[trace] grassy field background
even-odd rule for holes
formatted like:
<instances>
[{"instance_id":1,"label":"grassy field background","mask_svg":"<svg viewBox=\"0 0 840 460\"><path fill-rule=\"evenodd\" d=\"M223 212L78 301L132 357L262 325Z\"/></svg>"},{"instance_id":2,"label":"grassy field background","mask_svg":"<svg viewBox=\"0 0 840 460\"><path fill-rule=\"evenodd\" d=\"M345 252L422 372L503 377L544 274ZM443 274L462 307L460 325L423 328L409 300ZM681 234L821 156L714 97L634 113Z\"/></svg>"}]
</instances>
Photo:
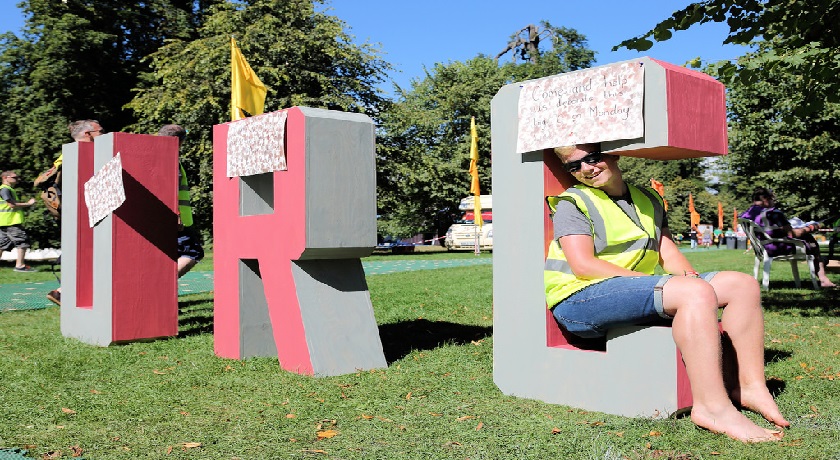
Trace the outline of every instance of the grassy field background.
<instances>
[{"instance_id":1,"label":"grassy field background","mask_svg":"<svg viewBox=\"0 0 840 460\"><path fill-rule=\"evenodd\" d=\"M34 458L136 459L141 458L252 459L322 458L329 459L678 459L840 459L840 323L837 291L794 289L789 267L774 264L772 288L765 296L767 375L777 390L779 406L792 424L782 443L747 445L695 428L689 420L626 418L502 395L492 380L492 265L485 265L369 276L368 283L389 367L330 378L307 377L281 371L276 359L226 360L213 355L212 292L180 298L180 336L171 339L100 348L60 336L58 308L0 313L0 448L24 449ZM709 250L687 254L699 271L726 269L752 272L753 255L733 250ZM0 283L18 283L52 274L17 274L0 268ZM451 254L398 255L402 258L476 257L469 253ZM206 259L196 269L212 270L212 262ZM398 256L374 256L380 260Z\"/></svg>"}]
</instances>

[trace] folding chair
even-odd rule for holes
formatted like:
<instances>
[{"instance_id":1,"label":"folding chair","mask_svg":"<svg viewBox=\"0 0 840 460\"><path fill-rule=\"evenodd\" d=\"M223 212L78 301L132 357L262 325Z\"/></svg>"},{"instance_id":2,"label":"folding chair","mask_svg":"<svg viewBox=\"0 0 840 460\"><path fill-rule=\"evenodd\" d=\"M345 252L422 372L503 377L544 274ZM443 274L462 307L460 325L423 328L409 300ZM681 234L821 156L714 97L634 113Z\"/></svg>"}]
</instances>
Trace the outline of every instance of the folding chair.
<instances>
[{"instance_id":1,"label":"folding chair","mask_svg":"<svg viewBox=\"0 0 840 460\"><path fill-rule=\"evenodd\" d=\"M820 290L820 285L816 270L817 259L806 252L807 245L803 240L788 238L769 238L759 226L751 220L739 217L738 222L745 231L755 253L754 278L758 280L759 266L763 264L762 289L769 290L770 270L773 260L790 261L796 287L801 288L798 266L798 262L803 261L807 262L812 282L815 290ZM794 252L790 254L771 256L767 253L766 246L770 243L780 243L791 244L794 248Z\"/></svg>"}]
</instances>

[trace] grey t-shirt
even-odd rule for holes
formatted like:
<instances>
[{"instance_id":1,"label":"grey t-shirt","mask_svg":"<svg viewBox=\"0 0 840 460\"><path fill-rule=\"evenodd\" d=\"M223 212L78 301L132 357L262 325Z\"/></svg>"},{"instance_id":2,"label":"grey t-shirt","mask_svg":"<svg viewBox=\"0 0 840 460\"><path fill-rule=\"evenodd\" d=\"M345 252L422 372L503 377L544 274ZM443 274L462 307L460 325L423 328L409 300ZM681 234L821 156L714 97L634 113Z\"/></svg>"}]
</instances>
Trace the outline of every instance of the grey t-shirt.
<instances>
[{"instance_id":1,"label":"grey t-shirt","mask_svg":"<svg viewBox=\"0 0 840 460\"><path fill-rule=\"evenodd\" d=\"M13 195L11 190L7 188L4 188L0 189L0 199L7 202L15 202Z\"/></svg>"},{"instance_id":2,"label":"grey t-shirt","mask_svg":"<svg viewBox=\"0 0 840 460\"><path fill-rule=\"evenodd\" d=\"M594 236L592 232L590 221L580 209L572 202L565 200L560 200L556 207L556 211L553 218L554 234L554 239L569 235L585 235ZM629 195L629 194L621 197L611 198L639 227L642 227L641 223ZM663 221L663 229L667 227L667 215Z\"/></svg>"}]
</instances>

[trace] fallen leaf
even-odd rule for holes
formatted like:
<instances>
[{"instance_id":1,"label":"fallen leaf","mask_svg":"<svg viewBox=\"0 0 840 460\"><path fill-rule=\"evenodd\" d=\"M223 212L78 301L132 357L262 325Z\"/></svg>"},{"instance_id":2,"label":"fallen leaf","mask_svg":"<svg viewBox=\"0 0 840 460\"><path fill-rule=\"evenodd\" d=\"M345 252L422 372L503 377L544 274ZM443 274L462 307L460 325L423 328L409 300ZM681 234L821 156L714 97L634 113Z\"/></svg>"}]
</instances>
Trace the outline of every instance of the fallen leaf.
<instances>
[{"instance_id":1,"label":"fallen leaf","mask_svg":"<svg viewBox=\"0 0 840 460\"><path fill-rule=\"evenodd\" d=\"M459 417L455 420L459 421L463 421L475 418L474 416L461 416L463 417Z\"/></svg>"},{"instance_id":2,"label":"fallen leaf","mask_svg":"<svg viewBox=\"0 0 840 460\"><path fill-rule=\"evenodd\" d=\"M484 422L479 422L477 426L475 427L475 431L477 431L481 430L484 424L482 423Z\"/></svg>"},{"instance_id":3,"label":"fallen leaf","mask_svg":"<svg viewBox=\"0 0 840 460\"><path fill-rule=\"evenodd\" d=\"M649 436L656 437L658 437L662 435L662 433L658 431L651 431L649 434Z\"/></svg>"},{"instance_id":4,"label":"fallen leaf","mask_svg":"<svg viewBox=\"0 0 840 460\"><path fill-rule=\"evenodd\" d=\"M154 372L152 373L160 375L165 375L166 373L162 371L160 371L156 369L152 371Z\"/></svg>"},{"instance_id":5,"label":"fallen leaf","mask_svg":"<svg viewBox=\"0 0 840 460\"><path fill-rule=\"evenodd\" d=\"M59 429L63 429L66 427L62 425L56 425L56 427L54 428Z\"/></svg>"},{"instance_id":6,"label":"fallen leaf","mask_svg":"<svg viewBox=\"0 0 840 460\"><path fill-rule=\"evenodd\" d=\"M412 392L408 392L405 397L406 400L410 400L412 395Z\"/></svg>"},{"instance_id":7,"label":"fallen leaf","mask_svg":"<svg viewBox=\"0 0 840 460\"><path fill-rule=\"evenodd\" d=\"M374 418L374 416L363 414L361 414L361 418L368 420L369 420Z\"/></svg>"},{"instance_id":8,"label":"fallen leaf","mask_svg":"<svg viewBox=\"0 0 840 460\"><path fill-rule=\"evenodd\" d=\"M335 430L330 429L326 430L319 431L315 434L319 440L322 439L327 439L335 437L339 432Z\"/></svg>"},{"instance_id":9,"label":"fallen leaf","mask_svg":"<svg viewBox=\"0 0 840 460\"><path fill-rule=\"evenodd\" d=\"M189 416L190 414L189 412L185 411L180 411L179 413L184 416Z\"/></svg>"},{"instance_id":10,"label":"fallen leaf","mask_svg":"<svg viewBox=\"0 0 840 460\"><path fill-rule=\"evenodd\" d=\"M554 435L561 433L561 429L557 427L553 427L551 431L551 434Z\"/></svg>"},{"instance_id":11,"label":"fallen leaf","mask_svg":"<svg viewBox=\"0 0 840 460\"><path fill-rule=\"evenodd\" d=\"M72 446L68 449L70 449L72 453L72 457L79 457L83 454L83 449L78 445L74 445L76 446Z\"/></svg>"},{"instance_id":12,"label":"fallen leaf","mask_svg":"<svg viewBox=\"0 0 840 460\"><path fill-rule=\"evenodd\" d=\"M813 405L809 406L810 410L816 414L819 414L819 412L817 408Z\"/></svg>"},{"instance_id":13,"label":"fallen leaf","mask_svg":"<svg viewBox=\"0 0 840 460\"><path fill-rule=\"evenodd\" d=\"M168 455L172 453L173 447L174 446L168 446L167 449L166 454Z\"/></svg>"},{"instance_id":14,"label":"fallen leaf","mask_svg":"<svg viewBox=\"0 0 840 460\"><path fill-rule=\"evenodd\" d=\"M436 417L441 416L444 414L438 413L434 413L430 412L429 415Z\"/></svg>"},{"instance_id":15,"label":"fallen leaf","mask_svg":"<svg viewBox=\"0 0 840 460\"><path fill-rule=\"evenodd\" d=\"M67 414L76 414L76 411L68 408L62 408L61 411Z\"/></svg>"},{"instance_id":16,"label":"fallen leaf","mask_svg":"<svg viewBox=\"0 0 840 460\"><path fill-rule=\"evenodd\" d=\"M317 449L303 449L302 452L305 453L312 453L323 454L327 454L327 452L323 450Z\"/></svg>"},{"instance_id":17,"label":"fallen leaf","mask_svg":"<svg viewBox=\"0 0 840 460\"><path fill-rule=\"evenodd\" d=\"M621 432L613 432L611 433L618 437L622 437L624 436L624 432L623 431Z\"/></svg>"},{"instance_id":18,"label":"fallen leaf","mask_svg":"<svg viewBox=\"0 0 840 460\"><path fill-rule=\"evenodd\" d=\"M645 444L645 448L647 449L651 449L652 446L650 442L648 442Z\"/></svg>"},{"instance_id":19,"label":"fallen leaf","mask_svg":"<svg viewBox=\"0 0 840 460\"><path fill-rule=\"evenodd\" d=\"M296 417L296 415L292 413L288 413L290 414L286 414L286 416L284 416L288 419L291 419Z\"/></svg>"},{"instance_id":20,"label":"fallen leaf","mask_svg":"<svg viewBox=\"0 0 840 460\"><path fill-rule=\"evenodd\" d=\"M185 442L180 445L185 449L196 448L203 446L200 442Z\"/></svg>"},{"instance_id":21,"label":"fallen leaf","mask_svg":"<svg viewBox=\"0 0 840 460\"><path fill-rule=\"evenodd\" d=\"M91 389L90 392L92 394L101 394L101 392L95 389Z\"/></svg>"},{"instance_id":22,"label":"fallen leaf","mask_svg":"<svg viewBox=\"0 0 840 460\"><path fill-rule=\"evenodd\" d=\"M62 457L61 456L61 451L51 451L46 453L41 457L45 460L53 459Z\"/></svg>"},{"instance_id":23,"label":"fallen leaf","mask_svg":"<svg viewBox=\"0 0 840 460\"><path fill-rule=\"evenodd\" d=\"M712 451L711 453L710 451L710 455L721 455L721 453L716 451Z\"/></svg>"}]
</instances>

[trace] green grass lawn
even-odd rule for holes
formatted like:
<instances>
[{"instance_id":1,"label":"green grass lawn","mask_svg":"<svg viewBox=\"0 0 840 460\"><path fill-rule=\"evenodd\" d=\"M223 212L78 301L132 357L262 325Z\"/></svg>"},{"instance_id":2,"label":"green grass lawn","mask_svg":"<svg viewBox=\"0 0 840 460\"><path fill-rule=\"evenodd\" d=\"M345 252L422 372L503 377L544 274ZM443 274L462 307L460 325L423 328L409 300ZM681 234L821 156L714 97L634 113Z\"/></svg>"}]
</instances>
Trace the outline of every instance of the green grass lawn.
<instances>
[{"instance_id":1,"label":"green grass lawn","mask_svg":"<svg viewBox=\"0 0 840 460\"><path fill-rule=\"evenodd\" d=\"M186 458L219 459L532 459L840 459L840 312L838 292L794 289L789 267L774 264L772 290L765 294L767 375L778 390L778 404L792 424L783 442L748 446L695 428L688 419L649 419L621 417L502 395L492 380L492 265L485 265L369 276L368 283L388 362L388 368L329 378L306 377L282 371L275 359L226 360L213 355L212 292L180 298L181 335L177 338L100 348L60 336L58 308L0 313L0 448L23 448L36 458L69 458L77 453L88 459ZM709 251L688 254L699 271L730 269L751 272L753 257L740 251ZM8 274L2 266L0 282L15 283L43 274ZM413 257L450 257L446 253ZM453 257L476 257L467 252Z\"/></svg>"}]
</instances>

